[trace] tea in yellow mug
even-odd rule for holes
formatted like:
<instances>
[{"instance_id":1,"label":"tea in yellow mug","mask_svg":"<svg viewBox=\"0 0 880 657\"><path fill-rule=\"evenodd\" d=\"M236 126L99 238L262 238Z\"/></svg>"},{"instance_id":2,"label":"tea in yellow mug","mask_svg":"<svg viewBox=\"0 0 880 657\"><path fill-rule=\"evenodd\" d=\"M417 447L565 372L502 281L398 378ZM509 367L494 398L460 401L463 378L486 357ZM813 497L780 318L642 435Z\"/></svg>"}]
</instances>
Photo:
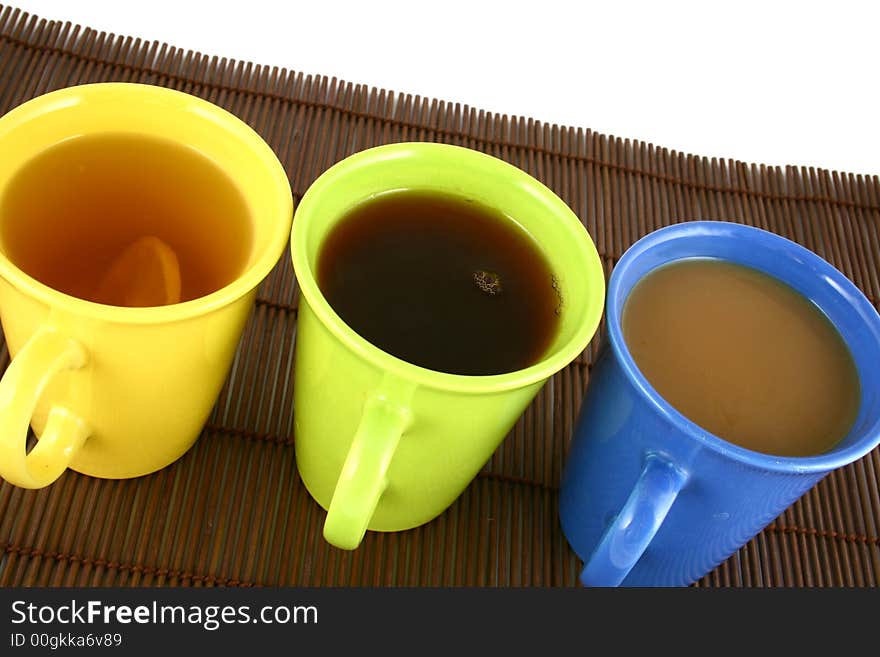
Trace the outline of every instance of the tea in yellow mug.
<instances>
[{"instance_id":1,"label":"tea in yellow mug","mask_svg":"<svg viewBox=\"0 0 880 657\"><path fill-rule=\"evenodd\" d=\"M549 377L565 367L587 346L599 324L604 301L604 274L594 243L582 223L560 197L524 171L497 158L464 147L433 143L399 143L367 149L347 158L325 171L309 188L297 208L292 229L292 261L302 294L298 318L294 391L294 432L297 466L303 482L315 500L328 511L322 534L329 543L348 550L359 546L367 530L398 531L424 524L445 510L469 484ZM354 207L391 190L413 190L476 202L515 221L545 257L561 298L558 328L543 356L527 367L503 374L472 376L429 370L392 356L358 334L343 321L322 293L317 280L318 261L328 237ZM394 312L388 308L377 307L375 313Z\"/></svg>"},{"instance_id":2,"label":"tea in yellow mug","mask_svg":"<svg viewBox=\"0 0 880 657\"><path fill-rule=\"evenodd\" d=\"M286 246L292 221L292 197L286 173L270 147L244 122L219 107L191 95L155 86L129 83L98 83L60 89L27 101L0 118L0 319L12 360L0 383L0 476L19 487L36 488L50 484L68 468L100 478L127 478L147 474L170 464L187 451L197 439L224 382L259 285L277 263ZM238 225L211 223L219 198L238 206ZM144 276L163 281L161 305L142 293ZM132 301L133 308L100 302L104 298L78 292L94 288ZM39 439L29 452L26 446L29 423ZM112 256L128 239L130 248ZM151 233L137 240L134 230Z\"/></svg>"}]
</instances>

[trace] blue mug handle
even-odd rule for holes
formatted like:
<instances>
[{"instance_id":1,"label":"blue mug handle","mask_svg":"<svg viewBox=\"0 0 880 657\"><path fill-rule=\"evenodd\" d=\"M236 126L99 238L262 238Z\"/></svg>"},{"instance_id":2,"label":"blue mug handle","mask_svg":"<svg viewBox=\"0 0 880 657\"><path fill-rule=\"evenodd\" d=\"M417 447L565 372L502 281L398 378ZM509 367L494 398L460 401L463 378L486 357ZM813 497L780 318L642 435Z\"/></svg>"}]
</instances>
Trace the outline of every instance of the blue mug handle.
<instances>
[{"instance_id":1,"label":"blue mug handle","mask_svg":"<svg viewBox=\"0 0 880 657\"><path fill-rule=\"evenodd\" d=\"M619 586L642 555L660 527L687 478L687 474L659 454L649 453L646 458L641 474L623 508L606 530L596 548L585 565L580 577L583 586Z\"/></svg>"}]
</instances>

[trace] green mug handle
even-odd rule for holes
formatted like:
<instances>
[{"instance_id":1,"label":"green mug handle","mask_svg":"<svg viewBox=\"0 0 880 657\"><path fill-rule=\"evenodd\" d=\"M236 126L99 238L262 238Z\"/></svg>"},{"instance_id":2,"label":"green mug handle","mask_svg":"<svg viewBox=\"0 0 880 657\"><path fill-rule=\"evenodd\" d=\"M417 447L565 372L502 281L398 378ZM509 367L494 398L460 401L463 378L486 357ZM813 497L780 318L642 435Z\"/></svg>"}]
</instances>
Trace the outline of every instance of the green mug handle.
<instances>
[{"instance_id":1,"label":"green mug handle","mask_svg":"<svg viewBox=\"0 0 880 657\"><path fill-rule=\"evenodd\" d=\"M387 472L393 456L402 435L411 422L412 414L408 407L394 401L385 393L374 393L366 401L361 419L340 474L330 503L323 530L323 536L327 542L342 549L353 550L361 543L381 496L387 487Z\"/></svg>"}]
</instances>

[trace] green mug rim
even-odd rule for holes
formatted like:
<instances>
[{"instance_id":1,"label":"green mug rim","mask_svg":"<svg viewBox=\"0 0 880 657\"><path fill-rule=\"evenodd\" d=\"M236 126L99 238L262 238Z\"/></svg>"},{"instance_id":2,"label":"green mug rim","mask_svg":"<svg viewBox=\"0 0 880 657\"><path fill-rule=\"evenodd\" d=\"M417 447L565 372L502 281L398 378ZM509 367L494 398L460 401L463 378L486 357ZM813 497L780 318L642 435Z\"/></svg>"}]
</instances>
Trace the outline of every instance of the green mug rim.
<instances>
[{"instance_id":1,"label":"green mug rim","mask_svg":"<svg viewBox=\"0 0 880 657\"><path fill-rule=\"evenodd\" d=\"M562 199L540 181L519 168L500 159L466 147L430 142L399 142L368 148L354 153L325 170L307 189L295 211L291 232L291 257L294 270L303 297L322 324L347 348L383 371L424 386L451 391L491 393L520 388L546 380L574 360L587 346L597 330L604 308L605 286L604 272L594 242L580 220ZM532 365L512 372L490 375L462 375L428 369L408 362L380 349L359 335L340 318L321 293L309 262L307 244L307 230L316 197L331 192L335 184L351 170L374 161L396 156L405 152L428 156L476 158L500 174L526 186L549 207L554 208L554 219L560 222L580 254L580 270L572 273L587 279L586 311L569 339Z\"/></svg>"}]
</instances>

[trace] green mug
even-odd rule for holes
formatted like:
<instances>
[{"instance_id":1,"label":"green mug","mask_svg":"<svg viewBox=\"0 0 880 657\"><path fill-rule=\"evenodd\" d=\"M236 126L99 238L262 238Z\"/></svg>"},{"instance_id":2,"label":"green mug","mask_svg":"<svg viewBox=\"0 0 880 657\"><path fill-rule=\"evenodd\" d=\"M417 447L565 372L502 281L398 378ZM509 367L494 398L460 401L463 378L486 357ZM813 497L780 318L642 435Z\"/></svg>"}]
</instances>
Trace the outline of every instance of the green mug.
<instances>
[{"instance_id":1,"label":"green mug","mask_svg":"<svg viewBox=\"0 0 880 657\"><path fill-rule=\"evenodd\" d=\"M527 173L499 159L464 147L431 143L400 143L362 150L329 168L308 188L295 212L291 238L292 264L301 289L295 357L294 404L294 436L297 466L308 492L327 512L323 534L328 543L344 549L356 549L367 531L401 531L430 521L451 505L482 468L547 379L575 359L592 339L602 315L605 288L603 271L594 243L579 219L557 195ZM502 212L528 231L546 258L557 281L562 301L560 322L553 342L539 362L518 371L491 376L465 376L429 370L398 359L366 341L342 321L320 292L314 272L326 236L351 208L386 190L414 189L474 200Z\"/></svg>"}]
</instances>

